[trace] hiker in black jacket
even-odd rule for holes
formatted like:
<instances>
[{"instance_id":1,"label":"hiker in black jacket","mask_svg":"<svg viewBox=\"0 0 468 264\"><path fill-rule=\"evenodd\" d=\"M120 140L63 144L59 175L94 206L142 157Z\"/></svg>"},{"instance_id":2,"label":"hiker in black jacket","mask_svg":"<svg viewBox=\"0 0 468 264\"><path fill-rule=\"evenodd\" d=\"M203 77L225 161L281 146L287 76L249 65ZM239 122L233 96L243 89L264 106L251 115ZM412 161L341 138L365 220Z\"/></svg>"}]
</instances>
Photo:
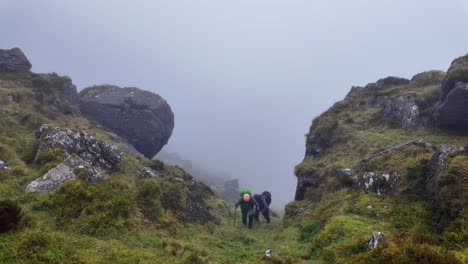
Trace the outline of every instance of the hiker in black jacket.
<instances>
[{"instance_id":1,"label":"hiker in black jacket","mask_svg":"<svg viewBox=\"0 0 468 264\"><path fill-rule=\"evenodd\" d=\"M256 211L258 211L259 205L255 199L252 199L250 194L246 193L238 200L239 201L235 204L235 208L236 208L240 205L241 206L242 218L243 224L246 225L247 223L247 215L249 218L249 229L252 228L253 220Z\"/></svg>"},{"instance_id":2,"label":"hiker in black jacket","mask_svg":"<svg viewBox=\"0 0 468 264\"><path fill-rule=\"evenodd\" d=\"M254 196L254 200L256 200L259 205L259 210L256 211L255 215L255 219L258 223L259 221L259 216L260 212L262 213L267 223L270 223L269 211L269 207L271 203L271 193L267 191L265 191L261 194L255 194Z\"/></svg>"}]
</instances>

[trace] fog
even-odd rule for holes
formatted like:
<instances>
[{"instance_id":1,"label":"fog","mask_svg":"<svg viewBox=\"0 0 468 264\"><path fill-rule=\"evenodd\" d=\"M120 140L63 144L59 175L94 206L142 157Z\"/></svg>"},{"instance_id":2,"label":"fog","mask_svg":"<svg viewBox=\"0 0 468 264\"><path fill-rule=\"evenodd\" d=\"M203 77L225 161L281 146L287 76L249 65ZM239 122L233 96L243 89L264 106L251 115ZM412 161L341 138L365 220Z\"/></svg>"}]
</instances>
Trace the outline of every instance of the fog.
<instances>
[{"instance_id":1,"label":"fog","mask_svg":"<svg viewBox=\"0 0 468 264\"><path fill-rule=\"evenodd\" d=\"M295 0L239 0L235 1L207 0L128 1L0 0L0 48L20 47L30 59L34 72L54 72L71 77L79 89L96 84L108 83L123 86L134 86L160 94L168 101L174 111L176 124L173 135L165 149L197 162L216 171L225 171L241 180L242 187L249 187L255 192L270 190L273 195L273 207L281 207L293 199L296 181L292 168L303 159L305 148L304 138L313 118L344 97L352 85L362 85L390 75L408 78L421 71L435 69L446 70L452 59L468 52L468 1L464 0L354 0L331 1Z\"/></svg>"}]
</instances>

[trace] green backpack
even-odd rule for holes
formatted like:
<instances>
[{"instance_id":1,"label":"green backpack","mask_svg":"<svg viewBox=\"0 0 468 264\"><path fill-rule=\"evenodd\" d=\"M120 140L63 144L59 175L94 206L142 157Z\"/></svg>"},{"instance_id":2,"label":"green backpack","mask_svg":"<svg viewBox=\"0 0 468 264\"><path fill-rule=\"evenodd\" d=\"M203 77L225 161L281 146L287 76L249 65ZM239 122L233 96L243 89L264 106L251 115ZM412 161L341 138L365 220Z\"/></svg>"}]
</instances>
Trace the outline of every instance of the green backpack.
<instances>
[{"instance_id":1,"label":"green backpack","mask_svg":"<svg viewBox=\"0 0 468 264\"><path fill-rule=\"evenodd\" d=\"M244 189L241 189L240 194L240 198L243 198L244 194L246 194L246 193L250 195L251 196L252 196L251 193L250 189L246 188L242 188Z\"/></svg>"}]
</instances>

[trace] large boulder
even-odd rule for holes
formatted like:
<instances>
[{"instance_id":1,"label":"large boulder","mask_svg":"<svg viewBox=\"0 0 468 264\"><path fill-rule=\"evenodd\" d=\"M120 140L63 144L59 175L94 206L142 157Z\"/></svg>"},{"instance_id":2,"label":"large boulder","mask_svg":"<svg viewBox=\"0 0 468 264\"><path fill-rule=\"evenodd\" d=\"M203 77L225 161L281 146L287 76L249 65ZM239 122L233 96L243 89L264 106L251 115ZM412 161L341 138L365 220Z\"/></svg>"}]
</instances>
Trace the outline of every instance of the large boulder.
<instances>
[{"instance_id":1,"label":"large boulder","mask_svg":"<svg viewBox=\"0 0 468 264\"><path fill-rule=\"evenodd\" d=\"M122 158L123 154L120 149L115 146L106 143L93 137L87 132L67 129L63 129L58 127L46 124L41 126L39 130L36 133L39 143L38 151L36 158L40 156L42 152L48 149L61 149L68 156L75 154L86 162L101 169L108 170L112 169Z\"/></svg>"},{"instance_id":2,"label":"large boulder","mask_svg":"<svg viewBox=\"0 0 468 264\"><path fill-rule=\"evenodd\" d=\"M453 61L442 84L439 100L436 106L436 109L434 115L434 120L439 127L458 128L468 129L468 54Z\"/></svg>"},{"instance_id":3,"label":"large boulder","mask_svg":"<svg viewBox=\"0 0 468 264\"><path fill-rule=\"evenodd\" d=\"M156 94L136 88L121 88L116 86L106 85L88 88L80 92L80 111L87 116L96 120L110 129L117 134L125 139L147 158L153 158L167 143L172 133L174 126L174 115L168 103L160 96Z\"/></svg>"},{"instance_id":4,"label":"large boulder","mask_svg":"<svg viewBox=\"0 0 468 264\"><path fill-rule=\"evenodd\" d=\"M18 48L15 48L7 50L3 49L0 49L0 71L14 72L19 71L28 71L31 69L32 65L22 51Z\"/></svg>"},{"instance_id":5,"label":"large boulder","mask_svg":"<svg viewBox=\"0 0 468 264\"><path fill-rule=\"evenodd\" d=\"M390 98L384 108L384 113L385 117L395 121L401 128L406 129L411 129L416 127L420 124L421 120L420 119L419 108L414 98L410 96L399 96Z\"/></svg>"},{"instance_id":6,"label":"large boulder","mask_svg":"<svg viewBox=\"0 0 468 264\"><path fill-rule=\"evenodd\" d=\"M26 188L26 192L46 192L54 189L60 186L64 183L72 180L79 179L92 182L96 182L102 180L103 178L98 169L90 165L79 157L73 154L64 161L55 167L50 170L44 175L28 184Z\"/></svg>"}]
</instances>

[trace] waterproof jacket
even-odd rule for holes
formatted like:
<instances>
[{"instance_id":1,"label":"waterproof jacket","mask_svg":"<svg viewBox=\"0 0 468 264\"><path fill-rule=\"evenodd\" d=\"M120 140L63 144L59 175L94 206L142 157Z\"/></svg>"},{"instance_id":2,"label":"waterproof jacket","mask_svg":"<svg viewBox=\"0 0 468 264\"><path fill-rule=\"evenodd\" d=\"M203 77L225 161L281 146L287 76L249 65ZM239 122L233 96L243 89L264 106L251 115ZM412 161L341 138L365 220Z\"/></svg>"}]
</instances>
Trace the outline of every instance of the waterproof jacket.
<instances>
[{"instance_id":1,"label":"waterproof jacket","mask_svg":"<svg viewBox=\"0 0 468 264\"><path fill-rule=\"evenodd\" d=\"M243 198L241 198L236 202L235 207L237 208L240 204L241 208L249 208L247 209L256 208L254 207L259 208L259 205L257 201L253 198L252 198L247 202L244 201Z\"/></svg>"}]
</instances>

